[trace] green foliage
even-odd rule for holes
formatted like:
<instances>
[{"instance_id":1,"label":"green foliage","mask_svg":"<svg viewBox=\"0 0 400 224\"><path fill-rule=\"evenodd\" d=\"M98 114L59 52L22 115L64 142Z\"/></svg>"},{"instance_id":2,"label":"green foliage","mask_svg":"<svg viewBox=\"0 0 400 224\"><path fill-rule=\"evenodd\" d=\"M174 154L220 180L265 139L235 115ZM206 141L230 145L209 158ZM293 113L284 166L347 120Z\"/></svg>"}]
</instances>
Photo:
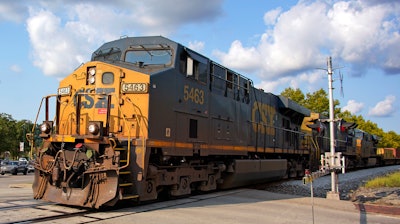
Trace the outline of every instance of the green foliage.
<instances>
[{"instance_id":1,"label":"green foliage","mask_svg":"<svg viewBox=\"0 0 400 224\"><path fill-rule=\"evenodd\" d=\"M27 141L25 137L26 133L30 132L33 126L32 122L25 120L17 121L12 118L12 116L1 112L0 117L0 157L4 157L4 152L10 152L10 156L14 159L18 157L26 156L30 149ZM19 151L19 147L20 142L24 142L24 151L23 153Z\"/></svg>"},{"instance_id":2,"label":"green foliage","mask_svg":"<svg viewBox=\"0 0 400 224\"><path fill-rule=\"evenodd\" d=\"M400 135L393 131L390 131L386 133L383 133L381 140L379 144L379 147L390 148L400 148Z\"/></svg>"},{"instance_id":3,"label":"green foliage","mask_svg":"<svg viewBox=\"0 0 400 224\"><path fill-rule=\"evenodd\" d=\"M329 117L329 102L328 93L323 89L318 90L312 93L307 93L305 96L303 93L300 89L293 89L289 87L284 90L281 94L281 95L286 97L307 108L314 112L319 113L326 117ZM334 100L334 107L337 107L341 103L337 100ZM340 112L340 108L336 108L338 109L335 109L335 114L336 114Z\"/></svg>"},{"instance_id":4,"label":"green foliage","mask_svg":"<svg viewBox=\"0 0 400 224\"><path fill-rule=\"evenodd\" d=\"M289 87L290 88L286 88L281 94L281 95L286 97L301 105L304 105L305 97L301 90L297 88L298 89L293 89Z\"/></svg>"},{"instance_id":5,"label":"green foliage","mask_svg":"<svg viewBox=\"0 0 400 224\"><path fill-rule=\"evenodd\" d=\"M2 113L1 115L0 113L0 140L1 138L0 145L0 152L3 153L6 151L10 151L11 153L17 148L19 143L16 141L15 134L16 136L15 130L16 122L10 115Z\"/></svg>"},{"instance_id":6,"label":"green foliage","mask_svg":"<svg viewBox=\"0 0 400 224\"><path fill-rule=\"evenodd\" d=\"M365 184L365 187L368 188L372 188L391 187L400 187L400 172L396 172L385 176L376 178L369 181Z\"/></svg>"}]
</instances>

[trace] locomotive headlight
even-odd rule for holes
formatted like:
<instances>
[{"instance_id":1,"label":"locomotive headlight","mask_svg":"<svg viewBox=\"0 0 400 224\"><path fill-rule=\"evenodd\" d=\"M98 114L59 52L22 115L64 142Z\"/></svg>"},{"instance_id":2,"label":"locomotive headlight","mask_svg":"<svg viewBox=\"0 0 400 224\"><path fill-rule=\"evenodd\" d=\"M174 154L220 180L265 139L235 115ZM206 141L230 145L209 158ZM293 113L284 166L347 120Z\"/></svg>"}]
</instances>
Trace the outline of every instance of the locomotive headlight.
<instances>
[{"instance_id":1,"label":"locomotive headlight","mask_svg":"<svg viewBox=\"0 0 400 224\"><path fill-rule=\"evenodd\" d=\"M99 128L97 124L93 123L88 126L88 130L90 134L97 135L99 132Z\"/></svg>"},{"instance_id":2,"label":"locomotive headlight","mask_svg":"<svg viewBox=\"0 0 400 224\"><path fill-rule=\"evenodd\" d=\"M52 122L46 121L44 121L42 125L40 127L41 132L45 134L49 134L52 128Z\"/></svg>"},{"instance_id":3,"label":"locomotive headlight","mask_svg":"<svg viewBox=\"0 0 400 224\"><path fill-rule=\"evenodd\" d=\"M88 125L88 129L87 129L89 133L89 134L97 136L101 136L102 134L102 130L103 126L101 121L90 121Z\"/></svg>"},{"instance_id":4,"label":"locomotive headlight","mask_svg":"<svg viewBox=\"0 0 400 224\"><path fill-rule=\"evenodd\" d=\"M43 123L40 127L40 130L43 132L48 132L49 131L49 127L47 123Z\"/></svg>"},{"instance_id":5,"label":"locomotive headlight","mask_svg":"<svg viewBox=\"0 0 400 224\"><path fill-rule=\"evenodd\" d=\"M95 83L96 67L91 67L87 69L88 78L87 76L89 84L95 84Z\"/></svg>"},{"instance_id":6,"label":"locomotive headlight","mask_svg":"<svg viewBox=\"0 0 400 224\"><path fill-rule=\"evenodd\" d=\"M96 73L96 68L94 67L90 67L92 68L89 68L88 72L90 76L94 76Z\"/></svg>"},{"instance_id":7,"label":"locomotive headlight","mask_svg":"<svg viewBox=\"0 0 400 224\"><path fill-rule=\"evenodd\" d=\"M96 83L95 82L95 76L91 76L89 79L89 83L92 84Z\"/></svg>"}]
</instances>

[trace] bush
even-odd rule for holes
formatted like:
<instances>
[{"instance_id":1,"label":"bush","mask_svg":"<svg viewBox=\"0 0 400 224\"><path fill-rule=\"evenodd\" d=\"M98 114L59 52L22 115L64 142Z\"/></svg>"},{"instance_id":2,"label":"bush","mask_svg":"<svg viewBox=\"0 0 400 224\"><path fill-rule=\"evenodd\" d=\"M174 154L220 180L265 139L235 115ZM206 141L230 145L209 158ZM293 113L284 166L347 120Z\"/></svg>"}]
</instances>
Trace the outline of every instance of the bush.
<instances>
[{"instance_id":1,"label":"bush","mask_svg":"<svg viewBox=\"0 0 400 224\"><path fill-rule=\"evenodd\" d=\"M366 189L367 188L371 188L390 187L400 187L400 172L394 172L396 173L389 174L385 176L376 178L369 181L365 184Z\"/></svg>"}]
</instances>

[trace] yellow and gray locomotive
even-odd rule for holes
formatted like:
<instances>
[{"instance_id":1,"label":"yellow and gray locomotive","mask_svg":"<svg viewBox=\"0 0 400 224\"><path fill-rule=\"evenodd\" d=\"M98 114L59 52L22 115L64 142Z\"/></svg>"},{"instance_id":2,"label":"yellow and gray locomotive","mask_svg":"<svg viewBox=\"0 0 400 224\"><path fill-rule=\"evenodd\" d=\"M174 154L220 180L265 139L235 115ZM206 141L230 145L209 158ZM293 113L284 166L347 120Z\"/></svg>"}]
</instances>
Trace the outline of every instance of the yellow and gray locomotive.
<instances>
[{"instance_id":1,"label":"yellow and gray locomotive","mask_svg":"<svg viewBox=\"0 0 400 224\"><path fill-rule=\"evenodd\" d=\"M129 37L106 43L92 54L91 61L83 64L60 82L57 94L43 97L44 121L40 127L43 144L37 151L33 189L35 198L64 204L98 208L102 206L111 206L122 200L146 201L156 199L161 192L171 196L187 195L194 191L211 191L290 176L301 176L308 165L310 150L310 138L300 130L303 119L310 115L310 111L288 99L254 88L251 80L167 38L157 36L153 37ZM50 118L50 108L54 108L55 116Z\"/></svg>"}]
</instances>

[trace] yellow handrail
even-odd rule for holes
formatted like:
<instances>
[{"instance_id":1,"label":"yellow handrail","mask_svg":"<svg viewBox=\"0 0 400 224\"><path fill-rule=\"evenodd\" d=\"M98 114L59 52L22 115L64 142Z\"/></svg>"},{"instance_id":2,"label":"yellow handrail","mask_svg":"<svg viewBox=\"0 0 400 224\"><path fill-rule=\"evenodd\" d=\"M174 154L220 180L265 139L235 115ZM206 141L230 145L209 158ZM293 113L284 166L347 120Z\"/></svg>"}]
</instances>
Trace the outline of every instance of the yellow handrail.
<instances>
[{"instance_id":1,"label":"yellow handrail","mask_svg":"<svg viewBox=\"0 0 400 224\"><path fill-rule=\"evenodd\" d=\"M37 122L41 109L41 108L43 104L44 99L47 99L51 97L56 97L59 95L55 94L52 94L42 97L41 103L40 103L38 111L32 128L31 133L30 133L26 134L27 139L30 143L31 148L30 151L30 159L34 159L32 157L34 146L34 135ZM33 134L31 135L29 134Z\"/></svg>"},{"instance_id":2,"label":"yellow handrail","mask_svg":"<svg viewBox=\"0 0 400 224\"><path fill-rule=\"evenodd\" d=\"M117 103L118 110L121 114L121 117L126 128L128 133L127 139L128 143L127 154L127 161L125 165L118 167L118 170L124 169L130 165L131 145L132 139L131 132L131 128L129 128L127 119L126 118L122 111L121 104ZM142 133L143 138L142 145L144 150L146 147L145 130L148 130L148 125L146 121L140 123L139 116L135 116L138 127ZM31 133L34 133L35 129L41 110L44 100L53 97L57 97L59 94L51 94L42 98L37 114L35 120ZM90 92L77 92L77 94L82 95L102 95L106 96L110 95L114 97L118 100L118 103L121 99L121 97L115 93L107 94L102 94ZM141 110L130 98L126 97L127 102L129 102L135 109L136 114L140 115L140 119L141 118L147 119L143 115ZM29 135L28 139L31 143L30 157L32 158L33 154L34 146L34 139L32 135ZM110 147L116 148L116 143L114 139L110 137L109 141L115 143ZM56 119L56 114L53 121ZM142 128L143 123L145 127ZM58 125L60 124L55 124Z\"/></svg>"}]
</instances>

